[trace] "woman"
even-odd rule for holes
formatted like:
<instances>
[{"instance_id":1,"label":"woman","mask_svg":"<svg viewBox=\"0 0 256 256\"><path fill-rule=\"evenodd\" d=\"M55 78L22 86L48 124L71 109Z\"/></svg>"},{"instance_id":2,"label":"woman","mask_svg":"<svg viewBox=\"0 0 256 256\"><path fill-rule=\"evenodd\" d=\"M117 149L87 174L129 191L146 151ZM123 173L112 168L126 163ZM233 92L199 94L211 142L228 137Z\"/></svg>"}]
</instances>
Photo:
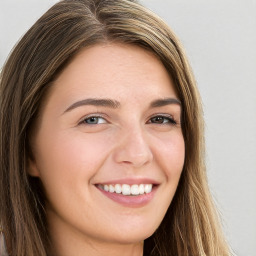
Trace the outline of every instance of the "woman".
<instances>
[{"instance_id":1,"label":"woman","mask_svg":"<svg viewBox=\"0 0 256 256\"><path fill-rule=\"evenodd\" d=\"M1 197L0 218L9 255L30 256L55 255L59 256L84 255L208 255L212 256L231 255L223 236L218 219L208 188L204 164L204 146L202 113L200 99L189 65L177 38L160 18L134 1L122 0L65 0L57 3L37 21L16 46L1 72L1 154L0 185Z\"/></svg>"}]
</instances>

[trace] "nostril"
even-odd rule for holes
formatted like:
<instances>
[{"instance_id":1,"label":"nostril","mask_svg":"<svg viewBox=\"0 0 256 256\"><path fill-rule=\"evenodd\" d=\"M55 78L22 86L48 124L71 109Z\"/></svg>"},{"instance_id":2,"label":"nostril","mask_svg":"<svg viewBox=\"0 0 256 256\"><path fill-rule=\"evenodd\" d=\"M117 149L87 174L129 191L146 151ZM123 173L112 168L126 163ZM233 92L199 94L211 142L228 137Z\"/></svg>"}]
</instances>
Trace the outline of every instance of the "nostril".
<instances>
[{"instance_id":1,"label":"nostril","mask_svg":"<svg viewBox=\"0 0 256 256\"><path fill-rule=\"evenodd\" d=\"M150 149L148 148L141 149L137 148L138 149L132 149L132 148L128 146L123 146L125 147L119 147L115 150L114 155L114 160L119 163L122 163L128 165L132 165L135 167L140 167L152 161L153 159L153 155ZM143 150L144 152L141 151Z\"/></svg>"}]
</instances>

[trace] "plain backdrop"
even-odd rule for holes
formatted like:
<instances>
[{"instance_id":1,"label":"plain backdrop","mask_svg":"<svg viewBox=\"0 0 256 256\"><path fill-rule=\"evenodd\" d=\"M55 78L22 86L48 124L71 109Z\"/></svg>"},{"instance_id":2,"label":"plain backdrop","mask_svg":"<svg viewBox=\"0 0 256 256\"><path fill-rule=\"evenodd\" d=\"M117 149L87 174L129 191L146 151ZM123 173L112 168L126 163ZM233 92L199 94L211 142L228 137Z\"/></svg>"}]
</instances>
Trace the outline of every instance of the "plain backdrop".
<instances>
[{"instance_id":1,"label":"plain backdrop","mask_svg":"<svg viewBox=\"0 0 256 256\"><path fill-rule=\"evenodd\" d=\"M256 0L145 0L141 2L160 15L170 26L181 40L185 48L194 72L203 99L206 127L207 164L210 187L222 215L224 228L228 240L235 253L239 256L256 256ZM11 49L28 28L57 0L0 0L0 67L2 66Z\"/></svg>"}]
</instances>

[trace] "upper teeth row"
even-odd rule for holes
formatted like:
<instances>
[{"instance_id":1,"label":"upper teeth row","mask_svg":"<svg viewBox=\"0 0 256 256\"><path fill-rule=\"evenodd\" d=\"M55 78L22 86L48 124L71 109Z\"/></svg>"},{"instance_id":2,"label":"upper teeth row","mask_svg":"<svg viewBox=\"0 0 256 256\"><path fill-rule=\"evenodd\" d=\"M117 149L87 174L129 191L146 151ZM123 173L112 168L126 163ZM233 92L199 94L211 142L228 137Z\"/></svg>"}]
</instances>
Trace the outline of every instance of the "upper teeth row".
<instances>
[{"instance_id":1,"label":"upper teeth row","mask_svg":"<svg viewBox=\"0 0 256 256\"><path fill-rule=\"evenodd\" d=\"M124 184L119 184L111 185L113 184L108 185L104 184L106 185L100 185L101 188L106 191L112 193L116 193L126 195L137 195L146 193L150 193L152 190L152 184L141 184L137 185L137 184L132 185Z\"/></svg>"}]
</instances>

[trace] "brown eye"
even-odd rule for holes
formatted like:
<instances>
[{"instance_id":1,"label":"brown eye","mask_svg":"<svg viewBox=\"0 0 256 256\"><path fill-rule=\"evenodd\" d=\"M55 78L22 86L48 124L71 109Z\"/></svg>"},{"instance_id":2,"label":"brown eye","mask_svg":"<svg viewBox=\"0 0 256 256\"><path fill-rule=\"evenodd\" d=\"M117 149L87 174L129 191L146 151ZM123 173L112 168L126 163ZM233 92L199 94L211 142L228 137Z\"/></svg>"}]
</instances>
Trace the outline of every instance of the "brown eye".
<instances>
[{"instance_id":1,"label":"brown eye","mask_svg":"<svg viewBox=\"0 0 256 256\"><path fill-rule=\"evenodd\" d=\"M160 124L176 124L175 120L173 118L164 116L157 116L150 118L150 119L149 123Z\"/></svg>"}]
</instances>

